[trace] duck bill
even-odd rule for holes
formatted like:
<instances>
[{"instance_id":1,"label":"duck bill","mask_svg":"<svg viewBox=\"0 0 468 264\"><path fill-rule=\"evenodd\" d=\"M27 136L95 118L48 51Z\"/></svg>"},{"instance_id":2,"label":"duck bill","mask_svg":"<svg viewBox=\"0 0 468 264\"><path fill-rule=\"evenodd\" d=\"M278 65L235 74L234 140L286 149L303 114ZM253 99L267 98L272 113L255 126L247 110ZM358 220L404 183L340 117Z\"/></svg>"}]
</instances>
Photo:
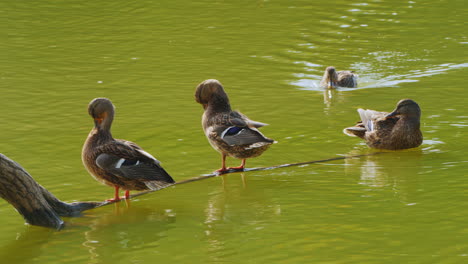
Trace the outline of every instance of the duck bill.
<instances>
[{"instance_id":1,"label":"duck bill","mask_svg":"<svg viewBox=\"0 0 468 264\"><path fill-rule=\"evenodd\" d=\"M393 112L385 116L386 120L387 119L395 118L399 113L397 111L393 111Z\"/></svg>"},{"instance_id":2,"label":"duck bill","mask_svg":"<svg viewBox=\"0 0 468 264\"><path fill-rule=\"evenodd\" d=\"M95 127L98 127L102 124L103 120L102 118L96 118L94 119Z\"/></svg>"},{"instance_id":3,"label":"duck bill","mask_svg":"<svg viewBox=\"0 0 468 264\"><path fill-rule=\"evenodd\" d=\"M334 87L334 86L332 81L329 81L328 83L328 87L326 88L331 89Z\"/></svg>"}]
</instances>

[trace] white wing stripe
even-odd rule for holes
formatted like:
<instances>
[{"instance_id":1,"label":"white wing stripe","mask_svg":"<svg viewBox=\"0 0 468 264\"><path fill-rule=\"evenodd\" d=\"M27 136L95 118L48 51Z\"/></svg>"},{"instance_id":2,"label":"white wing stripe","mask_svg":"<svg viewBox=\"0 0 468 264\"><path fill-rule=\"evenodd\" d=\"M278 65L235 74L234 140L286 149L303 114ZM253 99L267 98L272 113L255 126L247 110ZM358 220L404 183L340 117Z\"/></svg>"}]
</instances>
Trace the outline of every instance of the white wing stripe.
<instances>
[{"instance_id":1,"label":"white wing stripe","mask_svg":"<svg viewBox=\"0 0 468 264\"><path fill-rule=\"evenodd\" d=\"M221 134L221 135L222 140L227 132L231 127L229 127L225 129Z\"/></svg>"},{"instance_id":2,"label":"white wing stripe","mask_svg":"<svg viewBox=\"0 0 468 264\"><path fill-rule=\"evenodd\" d=\"M372 131L374 130L374 124L372 120L369 120L368 123L369 130Z\"/></svg>"},{"instance_id":3,"label":"white wing stripe","mask_svg":"<svg viewBox=\"0 0 468 264\"><path fill-rule=\"evenodd\" d=\"M231 126L227 128L221 133L221 138L224 139L225 134L232 128L236 126ZM244 129L242 128L235 134L233 135L237 135L241 133Z\"/></svg>"},{"instance_id":4,"label":"white wing stripe","mask_svg":"<svg viewBox=\"0 0 468 264\"><path fill-rule=\"evenodd\" d=\"M152 159L158 164L160 164L160 163L157 159L147 152L143 150L139 149L137 151L146 156Z\"/></svg>"},{"instance_id":5,"label":"white wing stripe","mask_svg":"<svg viewBox=\"0 0 468 264\"><path fill-rule=\"evenodd\" d=\"M121 168L122 164L126 161L124 160L126 159L123 158L119 159L119 160L116 164L115 168Z\"/></svg>"}]
</instances>

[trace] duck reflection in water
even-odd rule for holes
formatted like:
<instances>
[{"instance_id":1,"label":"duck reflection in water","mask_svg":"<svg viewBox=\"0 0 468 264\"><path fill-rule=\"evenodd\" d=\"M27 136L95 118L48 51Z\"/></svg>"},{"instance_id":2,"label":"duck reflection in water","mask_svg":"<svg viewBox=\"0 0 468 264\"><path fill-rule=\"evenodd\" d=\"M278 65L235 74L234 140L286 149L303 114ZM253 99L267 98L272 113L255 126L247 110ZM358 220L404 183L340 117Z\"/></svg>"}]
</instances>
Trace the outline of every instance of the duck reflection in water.
<instances>
[{"instance_id":1,"label":"duck reflection in water","mask_svg":"<svg viewBox=\"0 0 468 264\"><path fill-rule=\"evenodd\" d=\"M205 237L210 256L215 264L226 260L219 257L221 252L224 257L228 249L232 251L233 247L226 246L226 241L230 240L229 235L232 234L232 228L238 228L245 229L254 228L259 229L263 228L262 223L275 221L273 219L278 219L281 214L281 202L274 198L273 194L262 189L257 189L259 183L263 188L262 180L254 180L247 182L245 172L240 173L230 174L221 176L222 182L218 188L211 191L208 195L207 205L204 210L205 216L204 225Z\"/></svg>"},{"instance_id":2,"label":"duck reflection in water","mask_svg":"<svg viewBox=\"0 0 468 264\"><path fill-rule=\"evenodd\" d=\"M409 150L396 152L388 151L374 155L365 156L357 158L351 158L345 159L345 173L347 177L354 177L361 186L367 186L362 191L361 197L372 197L376 195L382 195L382 190L387 190L394 193L393 195L401 202L410 205L418 202L419 186L420 177L423 166L421 166L421 160L424 156L422 150L418 149ZM346 155L351 156L358 154L362 154L362 150L354 150Z\"/></svg>"},{"instance_id":3,"label":"duck reflection in water","mask_svg":"<svg viewBox=\"0 0 468 264\"><path fill-rule=\"evenodd\" d=\"M335 89L325 89L323 92L324 103L325 105L324 110L324 114L327 115L332 115L336 114L336 111L341 111L341 104L345 103L347 101L348 97L344 96L341 92Z\"/></svg>"},{"instance_id":4,"label":"duck reflection in water","mask_svg":"<svg viewBox=\"0 0 468 264\"><path fill-rule=\"evenodd\" d=\"M90 229L84 232L84 240L82 244L87 250L89 254L87 263L121 263L121 256L132 255L133 261L137 262L146 261L146 256L133 256L132 252L143 251L150 245L157 245L175 225L177 216L176 210L167 208L174 208L171 203L162 205L155 203L151 203L151 207L142 205L131 207L124 206L123 203L115 203L115 210L100 210L87 213L87 217L85 226Z\"/></svg>"}]
</instances>

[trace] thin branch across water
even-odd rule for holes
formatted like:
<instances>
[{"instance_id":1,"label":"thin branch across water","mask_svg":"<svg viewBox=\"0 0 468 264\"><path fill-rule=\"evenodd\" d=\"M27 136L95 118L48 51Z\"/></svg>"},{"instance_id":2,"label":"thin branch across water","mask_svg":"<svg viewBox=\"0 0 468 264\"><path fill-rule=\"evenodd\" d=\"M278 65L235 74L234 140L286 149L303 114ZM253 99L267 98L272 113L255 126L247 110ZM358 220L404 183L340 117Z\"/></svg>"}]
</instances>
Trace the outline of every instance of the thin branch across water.
<instances>
[{"instance_id":1,"label":"thin branch across water","mask_svg":"<svg viewBox=\"0 0 468 264\"><path fill-rule=\"evenodd\" d=\"M0 197L4 199L14 206L23 217L27 223L60 230L64 226L64 222L60 217L78 216L84 211L114 203L116 201L88 202L78 202L70 203L62 202L46 189L34 180L32 176L20 165L2 154L0 154ZM385 152L372 152L374 153L347 156L335 157L327 159L309 161L271 166L267 167L252 168L241 170L229 170L222 175L238 172L244 172L270 170L296 166L327 162L380 154ZM213 173L199 176L183 180L175 183L174 185L183 184L211 178L221 175L221 174L214 172ZM153 190L138 193L130 196L131 198L143 195L157 191Z\"/></svg>"}]
</instances>

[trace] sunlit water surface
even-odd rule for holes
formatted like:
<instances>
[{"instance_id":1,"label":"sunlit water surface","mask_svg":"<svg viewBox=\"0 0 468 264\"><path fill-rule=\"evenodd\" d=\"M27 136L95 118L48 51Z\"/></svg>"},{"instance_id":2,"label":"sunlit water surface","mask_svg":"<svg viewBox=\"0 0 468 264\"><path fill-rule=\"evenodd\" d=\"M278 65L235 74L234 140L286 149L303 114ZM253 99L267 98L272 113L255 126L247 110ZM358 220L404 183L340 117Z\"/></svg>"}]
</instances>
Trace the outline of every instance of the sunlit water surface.
<instances>
[{"instance_id":1,"label":"sunlit water surface","mask_svg":"<svg viewBox=\"0 0 468 264\"><path fill-rule=\"evenodd\" d=\"M278 142L259 158L248 160L247 167L261 167L343 156L373 153L358 139L345 136L341 130L359 120L356 109L360 107L390 112L400 98L412 98L421 105L424 144L416 149L273 170L238 173L175 186L125 202L85 212L83 217L65 219L67 227L59 232L26 225L20 215L5 201L0 200L0 259L6 263L259 263L464 263L468 261L467 127L468 123L466 77L468 71L466 21L468 14L465 1L431 1L183 1L41 1L37 2L11 1L0 3L0 43L1 129L1 152L24 166L38 182L64 201L102 200L111 197L112 189L97 182L88 175L80 161L81 146L93 124L86 110L89 100L99 96L109 97L117 107L113 131L115 137L134 141L156 156L177 181L212 172L220 166L220 156L207 143L200 125L202 107L194 102L193 93L197 84L205 79L217 78L224 84L233 106L255 120L270 123L261 131ZM324 91L317 86L325 67L329 65L358 72L359 88ZM229 165L238 165L238 160L228 159Z\"/></svg>"}]
</instances>

